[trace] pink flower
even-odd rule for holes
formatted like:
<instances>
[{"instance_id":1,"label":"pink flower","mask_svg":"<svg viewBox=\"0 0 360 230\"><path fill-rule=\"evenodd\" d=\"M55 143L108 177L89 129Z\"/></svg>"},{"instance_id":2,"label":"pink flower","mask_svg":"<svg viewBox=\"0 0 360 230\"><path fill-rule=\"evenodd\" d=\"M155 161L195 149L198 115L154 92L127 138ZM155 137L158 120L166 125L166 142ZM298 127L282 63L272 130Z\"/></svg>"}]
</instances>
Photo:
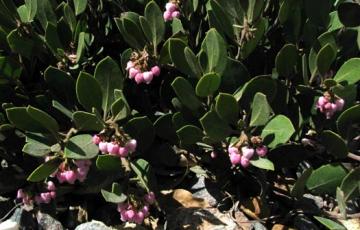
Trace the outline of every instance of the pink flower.
<instances>
[{"instance_id":1,"label":"pink flower","mask_svg":"<svg viewBox=\"0 0 360 230\"><path fill-rule=\"evenodd\" d=\"M115 143L111 142L107 144L107 152L111 154L116 155L118 153L119 149L119 145Z\"/></svg>"},{"instance_id":2,"label":"pink flower","mask_svg":"<svg viewBox=\"0 0 360 230\"><path fill-rule=\"evenodd\" d=\"M99 143L99 150L104 153L107 152L107 147L108 143L104 141L103 141Z\"/></svg>"},{"instance_id":3,"label":"pink flower","mask_svg":"<svg viewBox=\"0 0 360 230\"><path fill-rule=\"evenodd\" d=\"M323 107L328 101L324 96L320 96L322 97L319 97L317 104L318 109L319 107Z\"/></svg>"},{"instance_id":4,"label":"pink flower","mask_svg":"<svg viewBox=\"0 0 360 230\"><path fill-rule=\"evenodd\" d=\"M180 16L180 12L178 11L174 11L173 13L172 11L172 15L171 13L172 18L179 18Z\"/></svg>"},{"instance_id":5,"label":"pink flower","mask_svg":"<svg viewBox=\"0 0 360 230\"><path fill-rule=\"evenodd\" d=\"M44 193L41 193L40 196L44 204L45 203L47 204L50 203L51 199L52 198L50 193L48 192Z\"/></svg>"},{"instance_id":6,"label":"pink flower","mask_svg":"<svg viewBox=\"0 0 360 230\"><path fill-rule=\"evenodd\" d=\"M155 194L152 192L150 192L144 196L145 203L146 202L150 204L153 204L155 201Z\"/></svg>"},{"instance_id":7,"label":"pink flower","mask_svg":"<svg viewBox=\"0 0 360 230\"><path fill-rule=\"evenodd\" d=\"M243 157L242 159L241 157L241 162L240 162L243 167L245 168L249 166L250 164L250 162L248 158Z\"/></svg>"},{"instance_id":8,"label":"pink flower","mask_svg":"<svg viewBox=\"0 0 360 230\"><path fill-rule=\"evenodd\" d=\"M250 148L246 146L245 146L241 148L242 156L248 159L249 160L253 157L254 153L254 149L252 148Z\"/></svg>"},{"instance_id":9,"label":"pink flower","mask_svg":"<svg viewBox=\"0 0 360 230\"><path fill-rule=\"evenodd\" d=\"M143 77L144 81L148 84L150 84L151 80L152 82L153 77L153 73L151 71L147 71L143 73Z\"/></svg>"},{"instance_id":10,"label":"pink flower","mask_svg":"<svg viewBox=\"0 0 360 230\"><path fill-rule=\"evenodd\" d=\"M63 172L65 173L65 178L68 183L73 184L74 184L75 180L76 182L77 177L75 172L71 170Z\"/></svg>"},{"instance_id":11,"label":"pink flower","mask_svg":"<svg viewBox=\"0 0 360 230\"><path fill-rule=\"evenodd\" d=\"M47 190L51 191L55 191L56 189L55 185L52 181L48 181L47 184Z\"/></svg>"},{"instance_id":12,"label":"pink flower","mask_svg":"<svg viewBox=\"0 0 360 230\"><path fill-rule=\"evenodd\" d=\"M258 156L263 157L267 154L268 150L266 146L264 145L261 146L256 148L256 152Z\"/></svg>"},{"instance_id":13,"label":"pink flower","mask_svg":"<svg viewBox=\"0 0 360 230\"><path fill-rule=\"evenodd\" d=\"M129 73L129 78L131 79L135 77L139 72L140 74L140 70L139 70L135 68L130 68Z\"/></svg>"},{"instance_id":14,"label":"pink flower","mask_svg":"<svg viewBox=\"0 0 360 230\"><path fill-rule=\"evenodd\" d=\"M137 145L137 141L134 139L129 140L125 145L125 148L130 152L134 152L136 149Z\"/></svg>"},{"instance_id":15,"label":"pink flower","mask_svg":"<svg viewBox=\"0 0 360 230\"><path fill-rule=\"evenodd\" d=\"M149 206L148 205L144 205L142 209L141 210L144 214L145 217L149 215Z\"/></svg>"},{"instance_id":16,"label":"pink flower","mask_svg":"<svg viewBox=\"0 0 360 230\"><path fill-rule=\"evenodd\" d=\"M119 154L120 157L127 157L128 155L128 149L124 147L120 147L119 150L118 154Z\"/></svg>"},{"instance_id":17,"label":"pink flower","mask_svg":"<svg viewBox=\"0 0 360 230\"><path fill-rule=\"evenodd\" d=\"M210 155L211 157L211 158L215 159L217 156L216 152L212 151Z\"/></svg>"},{"instance_id":18,"label":"pink flower","mask_svg":"<svg viewBox=\"0 0 360 230\"><path fill-rule=\"evenodd\" d=\"M135 216L135 214L134 210L130 209L131 210L127 210L125 213L128 219L128 220L132 221Z\"/></svg>"},{"instance_id":19,"label":"pink flower","mask_svg":"<svg viewBox=\"0 0 360 230\"><path fill-rule=\"evenodd\" d=\"M165 11L163 15L164 21L171 21L173 19L172 14L173 13L169 11Z\"/></svg>"},{"instance_id":20,"label":"pink flower","mask_svg":"<svg viewBox=\"0 0 360 230\"><path fill-rule=\"evenodd\" d=\"M59 182L60 183L64 183L66 181L65 172L58 172L57 175L56 175Z\"/></svg>"},{"instance_id":21,"label":"pink flower","mask_svg":"<svg viewBox=\"0 0 360 230\"><path fill-rule=\"evenodd\" d=\"M228 149L228 153L231 155L234 154L238 154L239 156L240 153L238 149L239 148L234 147L230 147L229 145Z\"/></svg>"},{"instance_id":22,"label":"pink flower","mask_svg":"<svg viewBox=\"0 0 360 230\"><path fill-rule=\"evenodd\" d=\"M344 100L340 98L341 99L338 99L335 101L338 112L339 111L343 110L343 109L345 102Z\"/></svg>"},{"instance_id":23,"label":"pink flower","mask_svg":"<svg viewBox=\"0 0 360 230\"><path fill-rule=\"evenodd\" d=\"M25 194L22 189L18 189L17 194L17 199L20 199L24 197L25 195Z\"/></svg>"},{"instance_id":24,"label":"pink flower","mask_svg":"<svg viewBox=\"0 0 360 230\"><path fill-rule=\"evenodd\" d=\"M54 199L56 198L56 192L55 191L51 191L50 194L51 198Z\"/></svg>"},{"instance_id":25,"label":"pink flower","mask_svg":"<svg viewBox=\"0 0 360 230\"><path fill-rule=\"evenodd\" d=\"M145 82L144 81L143 73L140 73L136 74L135 78L135 82L138 84L143 83L141 82Z\"/></svg>"},{"instance_id":26,"label":"pink flower","mask_svg":"<svg viewBox=\"0 0 360 230\"><path fill-rule=\"evenodd\" d=\"M94 135L92 138L92 142L97 145L101 142L101 138L97 135Z\"/></svg>"},{"instance_id":27,"label":"pink flower","mask_svg":"<svg viewBox=\"0 0 360 230\"><path fill-rule=\"evenodd\" d=\"M151 68L151 72L152 72L154 76L159 76L161 72L160 67L159 66L155 66Z\"/></svg>"},{"instance_id":28,"label":"pink flower","mask_svg":"<svg viewBox=\"0 0 360 230\"><path fill-rule=\"evenodd\" d=\"M127 71L134 67L134 63L132 61L128 61L127 64L126 69Z\"/></svg>"},{"instance_id":29,"label":"pink flower","mask_svg":"<svg viewBox=\"0 0 360 230\"><path fill-rule=\"evenodd\" d=\"M134 217L134 222L137 224L141 224L143 221L145 217L144 213L142 211L138 211Z\"/></svg>"},{"instance_id":30,"label":"pink flower","mask_svg":"<svg viewBox=\"0 0 360 230\"><path fill-rule=\"evenodd\" d=\"M177 5L171 2L168 2L168 4L167 2L165 6L166 10L166 11L173 12L177 9Z\"/></svg>"},{"instance_id":31,"label":"pink flower","mask_svg":"<svg viewBox=\"0 0 360 230\"><path fill-rule=\"evenodd\" d=\"M120 217L123 222L124 222L129 220L128 214L127 216L127 211L126 210L122 210L120 213Z\"/></svg>"},{"instance_id":32,"label":"pink flower","mask_svg":"<svg viewBox=\"0 0 360 230\"><path fill-rule=\"evenodd\" d=\"M242 158L240 154L232 153L228 156L230 157L230 162L233 164L231 165L235 165L239 164Z\"/></svg>"}]
</instances>

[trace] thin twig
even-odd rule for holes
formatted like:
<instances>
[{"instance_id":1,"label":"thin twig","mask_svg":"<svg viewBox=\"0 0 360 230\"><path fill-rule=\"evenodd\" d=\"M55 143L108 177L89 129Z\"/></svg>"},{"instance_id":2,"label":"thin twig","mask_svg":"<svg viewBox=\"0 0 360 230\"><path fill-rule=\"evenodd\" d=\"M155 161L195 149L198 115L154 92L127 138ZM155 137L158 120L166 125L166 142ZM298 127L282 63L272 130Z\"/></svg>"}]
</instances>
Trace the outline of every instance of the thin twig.
<instances>
[{"instance_id":1,"label":"thin twig","mask_svg":"<svg viewBox=\"0 0 360 230\"><path fill-rule=\"evenodd\" d=\"M0 220L0 222L4 222L2 221L4 220L17 208L22 204L20 203L19 203L15 205L9 212L4 215L6 216L3 216Z\"/></svg>"},{"instance_id":2,"label":"thin twig","mask_svg":"<svg viewBox=\"0 0 360 230\"><path fill-rule=\"evenodd\" d=\"M348 157L352 159L360 162L360 156L353 153L351 153L349 152L347 156Z\"/></svg>"}]
</instances>

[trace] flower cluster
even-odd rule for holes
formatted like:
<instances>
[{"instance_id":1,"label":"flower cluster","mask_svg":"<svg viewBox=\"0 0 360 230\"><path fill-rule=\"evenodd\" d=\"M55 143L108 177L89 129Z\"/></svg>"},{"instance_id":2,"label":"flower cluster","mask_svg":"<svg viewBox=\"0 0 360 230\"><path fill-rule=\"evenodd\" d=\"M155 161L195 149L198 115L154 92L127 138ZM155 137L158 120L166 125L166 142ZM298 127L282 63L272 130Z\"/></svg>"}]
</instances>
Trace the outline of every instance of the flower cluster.
<instances>
[{"instance_id":1,"label":"flower cluster","mask_svg":"<svg viewBox=\"0 0 360 230\"><path fill-rule=\"evenodd\" d=\"M265 157L268 151L268 148L264 145L263 145L261 140L260 137L252 137L251 142L252 146L248 145L243 146L239 149L238 147L234 146L229 146L228 149L229 157L232 164L233 165L240 165L245 168L249 166L250 165L250 161L256 153L257 156L261 157Z\"/></svg>"},{"instance_id":2,"label":"flower cluster","mask_svg":"<svg viewBox=\"0 0 360 230\"><path fill-rule=\"evenodd\" d=\"M121 220L125 222L133 222L137 224L141 224L145 218L149 215L149 206L155 202L155 196L153 192L150 192L144 196L143 201L144 199L143 206L140 208L136 208L135 206L128 203L119 203L117 209L120 214Z\"/></svg>"},{"instance_id":3,"label":"flower cluster","mask_svg":"<svg viewBox=\"0 0 360 230\"><path fill-rule=\"evenodd\" d=\"M327 92L323 94L325 95L320 97L319 98L316 105L316 106L320 111L321 113L325 114L326 118L329 119L334 115L336 111L340 111L343 109L344 105L344 100L338 97L335 98L330 95L331 94Z\"/></svg>"},{"instance_id":4,"label":"flower cluster","mask_svg":"<svg viewBox=\"0 0 360 230\"><path fill-rule=\"evenodd\" d=\"M144 71L143 71L132 61L128 61L126 69L129 73L129 77L130 79L134 79L137 84L143 83L150 84L153 79L154 76L159 76L161 71L159 66L156 65L150 68L150 70Z\"/></svg>"},{"instance_id":5,"label":"flower cluster","mask_svg":"<svg viewBox=\"0 0 360 230\"><path fill-rule=\"evenodd\" d=\"M165 7L166 9L166 10L163 15L164 20L166 21L170 21L174 19L174 18L178 18L180 17L180 13L179 8L177 3L173 1L171 1L167 3Z\"/></svg>"},{"instance_id":6,"label":"flower cluster","mask_svg":"<svg viewBox=\"0 0 360 230\"><path fill-rule=\"evenodd\" d=\"M77 179L79 182L83 182L86 178L91 165L91 161L89 160L77 160L75 161L74 161L72 166L71 168L68 164L62 163L59 167L59 168L55 174L56 178L58 179L59 183L63 183L66 182L70 184L74 184Z\"/></svg>"},{"instance_id":7,"label":"flower cluster","mask_svg":"<svg viewBox=\"0 0 360 230\"><path fill-rule=\"evenodd\" d=\"M109 142L102 140L100 136L98 135L94 135L93 138L93 143L99 146L99 150L104 154L108 153L108 154L112 155L116 155L124 158L128 156L128 154L135 151L137 146L137 142L134 138L128 141L123 145L120 143L115 141Z\"/></svg>"},{"instance_id":8,"label":"flower cluster","mask_svg":"<svg viewBox=\"0 0 360 230\"><path fill-rule=\"evenodd\" d=\"M26 205L32 205L34 199L37 204L45 203L47 204L51 202L51 200L55 199L56 197L56 188L55 184L51 181L48 181L46 185L46 191L39 193L38 195L32 196L24 191L23 189L19 189L17 192L17 199L21 199L23 204Z\"/></svg>"}]
</instances>

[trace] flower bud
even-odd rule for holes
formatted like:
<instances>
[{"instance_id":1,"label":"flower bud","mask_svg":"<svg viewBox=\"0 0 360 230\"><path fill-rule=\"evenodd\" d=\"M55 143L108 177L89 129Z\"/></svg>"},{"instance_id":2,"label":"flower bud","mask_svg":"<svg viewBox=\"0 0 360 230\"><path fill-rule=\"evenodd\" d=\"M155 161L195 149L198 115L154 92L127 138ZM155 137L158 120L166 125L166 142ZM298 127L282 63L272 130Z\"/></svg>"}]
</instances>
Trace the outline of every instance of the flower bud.
<instances>
[{"instance_id":1,"label":"flower bud","mask_svg":"<svg viewBox=\"0 0 360 230\"><path fill-rule=\"evenodd\" d=\"M165 6L166 10L166 11L173 12L177 9L177 5L171 2L168 2L168 4L167 2Z\"/></svg>"},{"instance_id":2,"label":"flower bud","mask_svg":"<svg viewBox=\"0 0 360 230\"><path fill-rule=\"evenodd\" d=\"M338 99L335 101L336 105L338 111L342 111L344 106L345 102L344 100L340 98L341 99Z\"/></svg>"},{"instance_id":3,"label":"flower bud","mask_svg":"<svg viewBox=\"0 0 360 230\"><path fill-rule=\"evenodd\" d=\"M126 69L127 71L134 67L134 63L132 61L128 61L127 64Z\"/></svg>"},{"instance_id":4,"label":"flower bud","mask_svg":"<svg viewBox=\"0 0 360 230\"><path fill-rule=\"evenodd\" d=\"M154 76L159 76L161 72L161 70L159 66L155 66L151 68L151 72L152 72Z\"/></svg>"},{"instance_id":5,"label":"flower bud","mask_svg":"<svg viewBox=\"0 0 360 230\"><path fill-rule=\"evenodd\" d=\"M141 82L145 82L144 81L143 73L140 73L136 74L135 78L135 82L138 84L143 83Z\"/></svg>"},{"instance_id":6,"label":"flower bud","mask_svg":"<svg viewBox=\"0 0 360 230\"><path fill-rule=\"evenodd\" d=\"M250 165L250 160L247 158L243 157L242 159L241 157L241 162L240 162L242 167L246 168L247 167Z\"/></svg>"},{"instance_id":7,"label":"flower bud","mask_svg":"<svg viewBox=\"0 0 360 230\"><path fill-rule=\"evenodd\" d=\"M143 221L145 217L144 213L142 211L138 211L135 215L134 218L134 222L137 224L141 224Z\"/></svg>"},{"instance_id":8,"label":"flower bud","mask_svg":"<svg viewBox=\"0 0 360 230\"><path fill-rule=\"evenodd\" d=\"M254 154L254 149L252 148L250 148L246 146L245 146L241 148L242 156L250 160L253 156Z\"/></svg>"},{"instance_id":9,"label":"flower bud","mask_svg":"<svg viewBox=\"0 0 360 230\"><path fill-rule=\"evenodd\" d=\"M134 210L130 209L131 210L127 210L125 213L128 219L128 220L132 221L135 216L135 214Z\"/></svg>"},{"instance_id":10,"label":"flower bud","mask_svg":"<svg viewBox=\"0 0 360 230\"><path fill-rule=\"evenodd\" d=\"M107 152L107 147L108 143L104 141L103 141L99 143L99 150L104 153Z\"/></svg>"},{"instance_id":11,"label":"flower bud","mask_svg":"<svg viewBox=\"0 0 360 230\"><path fill-rule=\"evenodd\" d=\"M118 153L120 157L127 157L128 156L128 152L129 150L125 147L121 147L120 146L119 151Z\"/></svg>"},{"instance_id":12,"label":"flower bud","mask_svg":"<svg viewBox=\"0 0 360 230\"><path fill-rule=\"evenodd\" d=\"M25 195L22 189L18 189L17 194L17 199L20 199L24 197Z\"/></svg>"},{"instance_id":13,"label":"flower bud","mask_svg":"<svg viewBox=\"0 0 360 230\"><path fill-rule=\"evenodd\" d=\"M229 155L235 154L239 155L240 154L238 148L234 147L230 147L229 145L228 150Z\"/></svg>"},{"instance_id":14,"label":"flower bud","mask_svg":"<svg viewBox=\"0 0 360 230\"><path fill-rule=\"evenodd\" d=\"M240 154L232 153L228 156L230 157L230 162L233 164L231 165L235 165L239 164L242 158Z\"/></svg>"},{"instance_id":15,"label":"flower bud","mask_svg":"<svg viewBox=\"0 0 360 230\"><path fill-rule=\"evenodd\" d=\"M114 155L118 154L119 149L119 145L115 143L111 142L107 144L107 152Z\"/></svg>"},{"instance_id":16,"label":"flower bud","mask_svg":"<svg viewBox=\"0 0 360 230\"><path fill-rule=\"evenodd\" d=\"M129 78L131 79L135 77L139 72L140 74L140 70L139 70L135 68L130 68L129 71Z\"/></svg>"},{"instance_id":17,"label":"flower bud","mask_svg":"<svg viewBox=\"0 0 360 230\"><path fill-rule=\"evenodd\" d=\"M210 155L211 157L211 158L215 159L217 156L216 152L212 151Z\"/></svg>"},{"instance_id":18,"label":"flower bud","mask_svg":"<svg viewBox=\"0 0 360 230\"><path fill-rule=\"evenodd\" d=\"M51 194L48 192L44 192L46 193L41 193L40 196L44 204L45 203L47 204L50 203L51 199Z\"/></svg>"},{"instance_id":19,"label":"flower bud","mask_svg":"<svg viewBox=\"0 0 360 230\"><path fill-rule=\"evenodd\" d=\"M155 194L152 192L150 192L144 196L144 199L147 203L152 204L155 202Z\"/></svg>"},{"instance_id":20,"label":"flower bud","mask_svg":"<svg viewBox=\"0 0 360 230\"><path fill-rule=\"evenodd\" d=\"M65 174L66 181L71 184L75 184L74 183L77 178L76 173L74 171L70 170L68 171L66 171Z\"/></svg>"},{"instance_id":21,"label":"flower bud","mask_svg":"<svg viewBox=\"0 0 360 230\"><path fill-rule=\"evenodd\" d=\"M256 152L258 156L263 157L267 154L268 150L266 146L264 145L261 146L256 148Z\"/></svg>"},{"instance_id":22,"label":"flower bud","mask_svg":"<svg viewBox=\"0 0 360 230\"><path fill-rule=\"evenodd\" d=\"M164 21L171 21L173 19L172 14L173 13L169 11L165 11L163 15Z\"/></svg>"},{"instance_id":23,"label":"flower bud","mask_svg":"<svg viewBox=\"0 0 360 230\"><path fill-rule=\"evenodd\" d=\"M144 81L148 84L150 84L151 80L152 82L153 77L153 73L150 71L145 72L143 73L143 77Z\"/></svg>"},{"instance_id":24,"label":"flower bud","mask_svg":"<svg viewBox=\"0 0 360 230\"><path fill-rule=\"evenodd\" d=\"M47 190L51 191L55 191L56 189L55 185L52 181L48 181L47 184Z\"/></svg>"},{"instance_id":25,"label":"flower bud","mask_svg":"<svg viewBox=\"0 0 360 230\"><path fill-rule=\"evenodd\" d=\"M94 135L92 138L92 142L97 145L101 142L101 138L97 135Z\"/></svg>"},{"instance_id":26,"label":"flower bud","mask_svg":"<svg viewBox=\"0 0 360 230\"><path fill-rule=\"evenodd\" d=\"M51 191L50 194L51 198L54 199L56 198L56 192L55 191Z\"/></svg>"},{"instance_id":27,"label":"flower bud","mask_svg":"<svg viewBox=\"0 0 360 230\"><path fill-rule=\"evenodd\" d=\"M173 13L172 11L172 15L171 13L172 18L179 18L180 16L180 12L178 11L174 11Z\"/></svg>"},{"instance_id":28,"label":"flower bud","mask_svg":"<svg viewBox=\"0 0 360 230\"><path fill-rule=\"evenodd\" d=\"M137 141L134 139L129 140L125 145L125 148L130 152L134 152L136 149L137 145Z\"/></svg>"}]
</instances>

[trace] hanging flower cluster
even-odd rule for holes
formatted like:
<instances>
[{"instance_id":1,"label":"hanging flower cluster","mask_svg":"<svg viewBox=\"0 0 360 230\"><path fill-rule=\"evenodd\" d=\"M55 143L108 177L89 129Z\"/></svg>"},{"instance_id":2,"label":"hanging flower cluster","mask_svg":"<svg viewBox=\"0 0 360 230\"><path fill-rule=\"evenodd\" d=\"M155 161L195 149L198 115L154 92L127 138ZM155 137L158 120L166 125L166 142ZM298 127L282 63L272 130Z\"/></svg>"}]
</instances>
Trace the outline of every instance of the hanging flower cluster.
<instances>
[{"instance_id":1,"label":"hanging flower cluster","mask_svg":"<svg viewBox=\"0 0 360 230\"><path fill-rule=\"evenodd\" d=\"M17 192L17 199L21 200L22 204L28 206L34 205L33 204L34 200L37 205L44 203L47 204L51 202L51 200L55 199L56 197L56 188L55 184L51 181L48 181L43 191L36 195L32 195L22 189L19 189Z\"/></svg>"},{"instance_id":2,"label":"hanging flower cluster","mask_svg":"<svg viewBox=\"0 0 360 230\"><path fill-rule=\"evenodd\" d=\"M151 65L152 62L153 64L153 60L151 60L150 56L146 50L144 50L140 52L133 52L131 56L129 61L127 63L126 70L128 71L129 77L130 79L134 79L137 84L143 83L150 84L154 77L156 77L160 75L161 71L160 67L156 65Z\"/></svg>"},{"instance_id":3,"label":"hanging flower cluster","mask_svg":"<svg viewBox=\"0 0 360 230\"><path fill-rule=\"evenodd\" d=\"M328 92L325 92L323 96L319 97L316 106L320 111L321 113L325 114L326 118L329 119L334 115L336 111L340 111L343 109L345 102L343 99Z\"/></svg>"},{"instance_id":4,"label":"hanging flower cluster","mask_svg":"<svg viewBox=\"0 0 360 230\"><path fill-rule=\"evenodd\" d=\"M164 20L167 21L171 21L175 18L179 18L180 17L180 13L179 8L177 1L173 1L173 0L169 2L165 5L166 10L163 15Z\"/></svg>"},{"instance_id":5,"label":"hanging flower cluster","mask_svg":"<svg viewBox=\"0 0 360 230\"><path fill-rule=\"evenodd\" d=\"M99 146L99 150L104 154L116 155L117 156L124 158L128 156L128 154L136 151L137 143L138 142L134 139L126 140L126 139L115 136L109 141L108 141L100 135L94 135L93 138L93 143Z\"/></svg>"},{"instance_id":6,"label":"hanging flower cluster","mask_svg":"<svg viewBox=\"0 0 360 230\"><path fill-rule=\"evenodd\" d=\"M70 161L64 162L60 165L58 169L54 174L54 176L58 179L59 183L62 183L66 182L70 184L74 184L77 179L79 182L83 182L86 178L91 165L91 161L89 160L73 160L75 161Z\"/></svg>"},{"instance_id":7,"label":"hanging flower cluster","mask_svg":"<svg viewBox=\"0 0 360 230\"><path fill-rule=\"evenodd\" d=\"M262 140L260 137L256 136L251 138L251 142L250 143L244 142L245 143L239 146L241 147L237 147L237 145L229 146L228 149L229 157L232 164L233 165L240 165L245 168L249 166L250 165L250 161L253 157L255 154L260 157L265 157L268 151L268 149L264 144L263 146Z\"/></svg>"},{"instance_id":8,"label":"hanging flower cluster","mask_svg":"<svg viewBox=\"0 0 360 230\"><path fill-rule=\"evenodd\" d=\"M120 214L120 217L122 221L127 222L133 222L137 224L141 224L145 218L149 215L149 208L155 201L155 196L153 192L148 192L150 193L146 194L140 202L129 202L119 203L117 209Z\"/></svg>"}]
</instances>

